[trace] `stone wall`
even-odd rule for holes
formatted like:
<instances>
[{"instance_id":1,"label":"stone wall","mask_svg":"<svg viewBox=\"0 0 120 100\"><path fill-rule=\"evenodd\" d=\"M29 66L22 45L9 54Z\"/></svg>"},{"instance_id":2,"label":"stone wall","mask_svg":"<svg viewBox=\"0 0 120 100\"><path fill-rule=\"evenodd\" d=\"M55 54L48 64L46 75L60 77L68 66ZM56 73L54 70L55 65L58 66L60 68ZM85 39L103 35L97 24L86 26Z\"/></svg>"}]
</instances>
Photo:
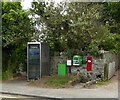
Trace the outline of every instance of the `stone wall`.
<instances>
[{"instance_id":1,"label":"stone wall","mask_svg":"<svg viewBox=\"0 0 120 100\"><path fill-rule=\"evenodd\" d=\"M106 61L103 63L113 63L114 61L116 69L118 68L118 61L119 63L118 58L119 55L117 54L113 54L107 51L106 50L103 56L103 59Z\"/></svg>"},{"instance_id":2,"label":"stone wall","mask_svg":"<svg viewBox=\"0 0 120 100\"><path fill-rule=\"evenodd\" d=\"M104 62L105 64L106 62L108 70L107 75L108 73L108 79L110 79L114 74L118 68L119 66L120 61L119 58L119 54L115 55L117 54L113 54L107 51L106 50L103 56ZM104 72L105 74L107 73L105 72Z\"/></svg>"},{"instance_id":3,"label":"stone wall","mask_svg":"<svg viewBox=\"0 0 120 100\"><path fill-rule=\"evenodd\" d=\"M117 69L120 68L120 54L116 55L111 53L107 51L105 51L102 57L96 58L97 57L93 57L93 62L92 67L93 65L93 71L91 72L95 74L93 75L101 75L101 77L105 79L106 77L106 79L110 79L114 74ZM57 74L57 64L60 63L66 63L67 59L67 58L68 57L63 54L59 55L59 53L56 53L51 59L51 73L53 74ZM77 73L78 71L79 70L84 73L87 73L86 68L86 64L82 65L84 66L78 67L72 67L72 73Z\"/></svg>"},{"instance_id":4,"label":"stone wall","mask_svg":"<svg viewBox=\"0 0 120 100\"><path fill-rule=\"evenodd\" d=\"M57 67L58 63L67 63L67 56L63 53L64 54L60 54L57 52L56 51L53 57L51 57L50 66L51 64L51 72L50 70L51 74L57 74Z\"/></svg>"},{"instance_id":5,"label":"stone wall","mask_svg":"<svg viewBox=\"0 0 120 100\"><path fill-rule=\"evenodd\" d=\"M94 75L90 77L95 78L97 78L98 74L102 79L108 79L112 78L112 77L116 71L116 69L117 71L119 67L120 69L120 54L118 54L116 55L111 53L107 51L105 51L102 57L96 58L97 57L93 57L92 70L92 72L90 72ZM72 69L72 73L77 73L78 70L82 71L80 72L86 74L87 73L86 68L86 64L80 67L81 68L77 67L79 68L75 67L77 68L73 67ZM95 76L97 77L92 77Z\"/></svg>"}]
</instances>

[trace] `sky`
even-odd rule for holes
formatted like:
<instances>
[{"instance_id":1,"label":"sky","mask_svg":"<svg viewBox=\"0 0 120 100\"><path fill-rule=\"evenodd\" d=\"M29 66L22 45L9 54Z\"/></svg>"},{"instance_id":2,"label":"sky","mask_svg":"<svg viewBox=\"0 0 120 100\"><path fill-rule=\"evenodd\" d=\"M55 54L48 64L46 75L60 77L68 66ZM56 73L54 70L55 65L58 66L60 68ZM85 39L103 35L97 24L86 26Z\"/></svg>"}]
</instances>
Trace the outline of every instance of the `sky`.
<instances>
[{"instance_id":1,"label":"sky","mask_svg":"<svg viewBox=\"0 0 120 100\"><path fill-rule=\"evenodd\" d=\"M23 7L23 9L29 9L31 6L31 2L34 0L28 0L30 1L26 0L23 0L23 2L21 2L21 4Z\"/></svg>"},{"instance_id":2,"label":"sky","mask_svg":"<svg viewBox=\"0 0 120 100\"><path fill-rule=\"evenodd\" d=\"M22 3L23 9L25 9L26 10L30 8L31 6L31 2L34 0L22 0L21 5ZM53 0L56 2L54 3L58 3L64 0ZM44 0L48 2L48 1L52 1L50 0Z\"/></svg>"}]
</instances>

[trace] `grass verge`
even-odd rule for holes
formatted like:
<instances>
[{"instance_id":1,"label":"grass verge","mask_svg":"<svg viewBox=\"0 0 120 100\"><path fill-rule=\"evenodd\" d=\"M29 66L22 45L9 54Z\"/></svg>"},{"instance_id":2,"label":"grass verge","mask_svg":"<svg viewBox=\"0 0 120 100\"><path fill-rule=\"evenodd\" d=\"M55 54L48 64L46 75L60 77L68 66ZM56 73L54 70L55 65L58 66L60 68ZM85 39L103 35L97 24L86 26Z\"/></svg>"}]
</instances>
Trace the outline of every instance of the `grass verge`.
<instances>
[{"instance_id":1,"label":"grass verge","mask_svg":"<svg viewBox=\"0 0 120 100\"><path fill-rule=\"evenodd\" d=\"M75 78L71 75L61 76L56 75L52 75L52 76L43 77L42 79L38 80L31 80L30 83L32 85L40 87L54 88L65 88L67 86L68 82L73 80Z\"/></svg>"},{"instance_id":2,"label":"grass verge","mask_svg":"<svg viewBox=\"0 0 120 100\"><path fill-rule=\"evenodd\" d=\"M57 87L60 88L58 87L62 88L66 86L68 82L73 80L74 79L73 76L51 76L46 82L47 85L53 87Z\"/></svg>"},{"instance_id":3,"label":"grass verge","mask_svg":"<svg viewBox=\"0 0 120 100\"><path fill-rule=\"evenodd\" d=\"M4 72L2 72L2 80L7 80L13 77L13 74L11 70L7 70Z\"/></svg>"},{"instance_id":4,"label":"grass verge","mask_svg":"<svg viewBox=\"0 0 120 100\"><path fill-rule=\"evenodd\" d=\"M97 87L98 86L102 86L107 85L111 82L108 80L100 80L96 82Z\"/></svg>"}]
</instances>

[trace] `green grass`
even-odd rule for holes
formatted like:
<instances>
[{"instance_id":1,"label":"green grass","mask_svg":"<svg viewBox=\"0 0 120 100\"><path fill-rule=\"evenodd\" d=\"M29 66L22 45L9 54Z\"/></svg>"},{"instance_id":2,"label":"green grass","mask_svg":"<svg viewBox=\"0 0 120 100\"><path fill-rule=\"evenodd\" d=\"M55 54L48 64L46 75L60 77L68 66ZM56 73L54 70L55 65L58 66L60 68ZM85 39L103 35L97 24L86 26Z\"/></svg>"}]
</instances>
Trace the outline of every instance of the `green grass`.
<instances>
[{"instance_id":1,"label":"green grass","mask_svg":"<svg viewBox=\"0 0 120 100\"><path fill-rule=\"evenodd\" d=\"M68 82L74 79L73 76L69 76L65 75L67 76L52 76L45 82L48 86L52 87L61 88L65 87Z\"/></svg>"},{"instance_id":2,"label":"green grass","mask_svg":"<svg viewBox=\"0 0 120 100\"><path fill-rule=\"evenodd\" d=\"M46 76L42 77L40 80L31 80L29 81L29 85L33 85L33 86L45 88L43 87L47 88L45 87L50 88L63 88L67 86L68 86L68 82L73 80L74 78L74 76L72 75L61 76L57 75L54 75L50 76Z\"/></svg>"},{"instance_id":3,"label":"green grass","mask_svg":"<svg viewBox=\"0 0 120 100\"><path fill-rule=\"evenodd\" d=\"M32 85L36 85L36 81L34 80L30 80L30 82Z\"/></svg>"},{"instance_id":4,"label":"green grass","mask_svg":"<svg viewBox=\"0 0 120 100\"><path fill-rule=\"evenodd\" d=\"M97 86L101 86L109 84L111 82L108 80L100 80L96 82L96 84Z\"/></svg>"},{"instance_id":5,"label":"green grass","mask_svg":"<svg viewBox=\"0 0 120 100\"><path fill-rule=\"evenodd\" d=\"M2 80L7 80L13 77L13 74L11 70L7 70L4 72L2 72Z\"/></svg>"}]
</instances>

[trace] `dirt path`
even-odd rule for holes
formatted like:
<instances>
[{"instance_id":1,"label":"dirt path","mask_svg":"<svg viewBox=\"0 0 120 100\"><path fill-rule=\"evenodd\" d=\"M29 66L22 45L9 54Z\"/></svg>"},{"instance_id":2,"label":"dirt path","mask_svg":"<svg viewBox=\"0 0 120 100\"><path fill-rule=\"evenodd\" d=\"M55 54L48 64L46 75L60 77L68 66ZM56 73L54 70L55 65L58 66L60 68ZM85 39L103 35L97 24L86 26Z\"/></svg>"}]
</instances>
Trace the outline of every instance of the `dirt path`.
<instances>
[{"instance_id":1,"label":"dirt path","mask_svg":"<svg viewBox=\"0 0 120 100\"><path fill-rule=\"evenodd\" d=\"M118 89L118 72L116 72L114 76L109 80L107 85L104 85L99 88L103 89L112 90L110 89L114 90Z\"/></svg>"}]
</instances>

